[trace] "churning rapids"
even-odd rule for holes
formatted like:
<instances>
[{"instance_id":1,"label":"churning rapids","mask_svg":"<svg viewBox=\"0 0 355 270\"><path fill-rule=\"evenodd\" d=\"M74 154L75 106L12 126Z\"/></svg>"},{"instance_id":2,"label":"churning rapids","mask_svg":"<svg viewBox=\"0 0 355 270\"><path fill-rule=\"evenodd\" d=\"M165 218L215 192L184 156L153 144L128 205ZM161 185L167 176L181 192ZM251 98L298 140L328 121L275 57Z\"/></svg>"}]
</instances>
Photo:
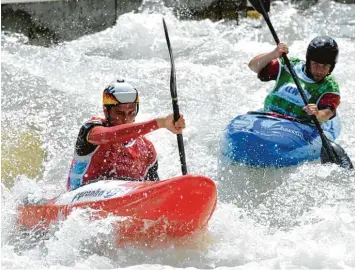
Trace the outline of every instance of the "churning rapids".
<instances>
[{"instance_id":1,"label":"churning rapids","mask_svg":"<svg viewBox=\"0 0 355 270\"><path fill-rule=\"evenodd\" d=\"M233 117L261 107L263 99L274 83L261 83L246 65L254 55L271 50L275 45L267 27L262 21L243 19L238 26L235 22L179 21L170 10L157 3L150 3L139 13L129 13L119 17L115 26L104 31L48 48L28 45L26 37L12 33L1 33L2 141L2 161L1 248L3 269L143 269L211 268L236 269L290 269L355 268L355 174L332 165L323 166L316 162L286 169L253 169L225 163L220 157L219 144L223 129ZM164 248L152 250L130 247L117 249L112 247L110 231L111 219L89 222L88 211L74 211L69 218L53 227L46 237L38 238L36 232L20 235L15 226L16 206L25 197L35 200L54 197L64 191L76 136L81 123L92 115L101 113L101 91L106 84L117 78L124 78L138 88L142 98L137 122L172 112L169 88L170 64L162 23L162 15L167 23L175 58L180 109L185 116L188 125L184 134L186 156L189 173L205 175L215 180L218 186L219 202L206 232L192 242L181 246L172 244ZM355 162L354 92L355 88L355 6L323 0L304 11L284 2L273 2L270 17L281 40L287 42L290 47L290 56L304 58L307 45L314 36L321 34L332 36L340 46L340 57L333 74L339 82L342 95L342 102L338 112L342 120L342 133L337 141ZM159 172L162 179L181 174L176 137L167 131L159 130L147 135L156 145L160 162Z\"/></svg>"}]
</instances>

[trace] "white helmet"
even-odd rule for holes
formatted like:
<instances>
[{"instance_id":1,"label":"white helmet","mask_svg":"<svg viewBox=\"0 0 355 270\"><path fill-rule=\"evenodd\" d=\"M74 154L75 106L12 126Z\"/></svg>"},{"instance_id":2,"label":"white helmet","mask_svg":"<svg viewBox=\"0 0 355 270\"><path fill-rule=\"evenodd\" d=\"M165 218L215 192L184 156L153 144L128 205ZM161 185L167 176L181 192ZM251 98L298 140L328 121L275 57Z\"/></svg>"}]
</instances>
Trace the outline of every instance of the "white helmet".
<instances>
[{"instance_id":1,"label":"white helmet","mask_svg":"<svg viewBox=\"0 0 355 270\"><path fill-rule=\"evenodd\" d=\"M132 85L128 83L123 80L117 80L117 81L111 84L103 90L103 105L108 106L117 106L121 104L136 103L138 107L139 101L139 97L138 92Z\"/></svg>"}]
</instances>

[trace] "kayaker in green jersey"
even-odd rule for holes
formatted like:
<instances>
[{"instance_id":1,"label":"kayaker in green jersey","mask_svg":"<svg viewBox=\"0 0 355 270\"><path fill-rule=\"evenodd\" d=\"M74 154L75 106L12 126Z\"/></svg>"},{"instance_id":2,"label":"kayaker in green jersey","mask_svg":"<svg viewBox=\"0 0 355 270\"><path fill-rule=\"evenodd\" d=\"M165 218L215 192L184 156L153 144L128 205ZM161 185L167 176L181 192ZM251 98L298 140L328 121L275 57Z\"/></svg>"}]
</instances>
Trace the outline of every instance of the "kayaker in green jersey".
<instances>
[{"instance_id":1,"label":"kayaker in green jersey","mask_svg":"<svg viewBox=\"0 0 355 270\"><path fill-rule=\"evenodd\" d=\"M249 63L249 68L258 74L258 78L262 81L276 80L276 84L273 90L269 93L264 102L264 112L272 112L293 117L298 119L311 122L308 115L315 115L319 122L324 122L333 118L336 114L336 110L340 102L340 95L338 83L331 74L337 62L339 49L335 40L327 36L318 36L311 41L308 47L306 55L306 62L296 58L289 59L309 101L306 107L304 103L291 75L282 58L282 54L288 54L289 50L285 43L281 43L271 52L255 56Z\"/></svg>"}]
</instances>

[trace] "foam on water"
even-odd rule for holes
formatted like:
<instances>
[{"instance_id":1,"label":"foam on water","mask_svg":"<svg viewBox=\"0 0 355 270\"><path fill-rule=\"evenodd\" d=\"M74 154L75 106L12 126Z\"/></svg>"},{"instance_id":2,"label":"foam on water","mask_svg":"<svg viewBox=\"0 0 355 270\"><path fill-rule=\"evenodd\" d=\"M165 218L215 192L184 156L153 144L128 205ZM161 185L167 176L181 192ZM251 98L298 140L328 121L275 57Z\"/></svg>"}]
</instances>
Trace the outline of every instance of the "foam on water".
<instances>
[{"instance_id":1,"label":"foam on water","mask_svg":"<svg viewBox=\"0 0 355 270\"><path fill-rule=\"evenodd\" d=\"M235 22L179 21L170 11L157 3L156 8L142 9L141 13L130 13L120 16L115 26L104 31L52 47L46 48L27 45L25 36L2 32L2 132L16 141L19 135L9 132L13 130L38 134L45 157L42 165L45 169L43 176L16 175L13 186L2 183L1 225L2 265L3 269L155 269L200 268L244 269L355 268L355 191L354 174L332 165L323 166L316 162L285 169L252 169L244 166L227 164L220 158L219 140L225 126L235 116L261 107L263 99L274 83L260 83L246 65L254 55L273 49L275 45L264 23L243 19L238 27ZM15 227L16 206L26 197L36 200L53 197L63 192L77 134L81 123L92 115L101 113L101 91L106 84L117 78L124 78L139 88L141 104L137 122L168 114L172 111L169 88L170 64L162 24L162 14L167 23L175 58L180 109L188 122L184 136L188 169L190 173L206 175L217 182L219 193L219 203L206 232L190 242L182 244L170 243L167 247L154 249L130 247L115 249L112 244L112 224L117 220L113 217L104 220L90 221L88 211L75 210L68 218L52 226L45 238L35 231L20 234ZM339 62L334 71L342 92L342 102L339 110L342 120L343 129L338 142L355 161L355 127L353 123L355 45L355 6L326 1L322 1L304 12L287 3L273 2L271 19L281 40L288 42L291 56L304 58L306 45L317 34L329 34L335 38L340 48ZM169 131L159 130L147 135L156 146L159 158L160 176L164 179L181 174L176 139Z\"/></svg>"}]
</instances>

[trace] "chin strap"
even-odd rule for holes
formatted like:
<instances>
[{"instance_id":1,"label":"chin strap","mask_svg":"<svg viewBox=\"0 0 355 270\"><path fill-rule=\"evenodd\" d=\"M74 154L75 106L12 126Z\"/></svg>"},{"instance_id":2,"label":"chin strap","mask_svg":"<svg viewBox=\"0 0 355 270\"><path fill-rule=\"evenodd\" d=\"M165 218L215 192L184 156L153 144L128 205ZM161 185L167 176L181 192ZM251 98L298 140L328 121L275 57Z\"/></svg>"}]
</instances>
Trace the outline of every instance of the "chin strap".
<instances>
[{"instance_id":1,"label":"chin strap","mask_svg":"<svg viewBox=\"0 0 355 270\"><path fill-rule=\"evenodd\" d=\"M111 106L107 106L106 104L105 108L106 106L107 117L106 118L106 122L108 126L111 126L111 121L110 114Z\"/></svg>"},{"instance_id":2,"label":"chin strap","mask_svg":"<svg viewBox=\"0 0 355 270\"><path fill-rule=\"evenodd\" d=\"M310 62L311 61L307 60L304 68L306 70L304 70L306 75L311 78L313 78L313 77L310 71Z\"/></svg>"}]
</instances>

